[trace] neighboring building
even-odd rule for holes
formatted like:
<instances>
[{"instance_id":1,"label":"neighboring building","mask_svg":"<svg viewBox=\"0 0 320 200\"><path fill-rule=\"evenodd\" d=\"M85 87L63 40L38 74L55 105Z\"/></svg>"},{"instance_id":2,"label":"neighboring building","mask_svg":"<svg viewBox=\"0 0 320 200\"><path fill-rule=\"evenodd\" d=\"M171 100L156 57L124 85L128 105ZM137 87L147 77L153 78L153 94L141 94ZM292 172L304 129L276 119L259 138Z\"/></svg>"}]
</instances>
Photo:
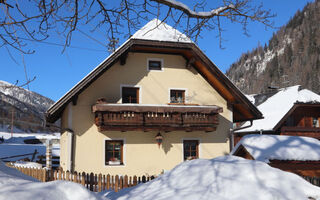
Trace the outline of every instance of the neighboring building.
<instances>
[{"instance_id":1,"label":"neighboring building","mask_svg":"<svg viewBox=\"0 0 320 200\"><path fill-rule=\"evenodd\" d=\"M294 136L270 135L258 135L254 134L252 135L247 135L242 138L235 147L231 153L233 155L241 157L252 160L256 160L268 163L271 166L286 171L295 173L299 175L315 177L320 177L320 141L316 139L308 137Z\"/></svg>"},{"instance_id":2,"label":"neighboring building","mask_svg":"<svg viewBox=\"0 0 320 200\"><path fill-rule=\"evenodd\" d=\"M236 131L235 136L235 144L240 140L242 136L249 134L272 134L285 135L308 136L320 139L320 96L307 89L301 89L300 85L279 89L278 91L266 94L262 94L249 96L250 101L252 101L263 114L264 119L254 121L251 127ZM247 122L241 126L243 127L247 126L251 123Z\"/></svg>"},{"instance_id":3,"label":"neighboring building","mask_svg":"<svg viewBox=\"0 0 320 200\"><path fill-rule=\"evenodd\" d=\"M200 158L211 158L229 153L229 132L234 122L238 122L262 118L262 114L255 107L190 39L168 25L154 19L137 32L60 99L47 111L47 122L51 123L61 118L62 127L61 140L61 167L65 170L128 175L157 174L170 169L187 159Z\"/></svg>"}]
</instances>

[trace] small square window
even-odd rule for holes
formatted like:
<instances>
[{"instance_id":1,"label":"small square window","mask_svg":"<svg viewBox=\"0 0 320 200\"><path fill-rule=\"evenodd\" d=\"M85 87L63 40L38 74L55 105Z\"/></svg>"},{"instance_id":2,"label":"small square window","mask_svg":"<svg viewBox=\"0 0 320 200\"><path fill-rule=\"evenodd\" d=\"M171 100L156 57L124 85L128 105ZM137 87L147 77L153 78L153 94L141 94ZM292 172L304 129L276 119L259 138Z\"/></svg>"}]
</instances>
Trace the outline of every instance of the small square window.
<instances>
[{"instance_id":1,"label":"small square window","mask_svg":"<svg viewBox=\"0 0 320 200\"><path fill-rule=\"evenodd\" d=\"M122 103L139 103L139 88L131 87L122 87Z\"/></svg>"},{"instance_id":2,"label":"small square window","mask_svg":"<svg viewBox=\"0 0 320 200\"><path fill-rule=\"evenodd\" d=\"M183 142L183 146L184 160L190 160L199 158L199 141L197 140L184 140Z\"/></svg>"},{"instance_id":3,"label":"small square window","mask_svg":"<svg viewBox=\"0 0 320 200\"><path fill-rule=\"evenodd\" d=\"M185 90L170 90L170 103L185 103Z\"/></svg>"},{"instance_id":4,"label":"small square window","mask_svg":"<svg viewBox=\"0 0 320 200\"><path fill-rule=\"evenodd\" d=\"M162 61L160 60L148 60L148 70L160 70L161 72L162 68Z\"/></svg>"},{"instance_id":5,"label":"small square window","mask_svg":"<svg viewBox=\"0 0 320 200\"><path fill-rule=\"evenodd\" d=\"M121 140L106 140L105 143L105 164L108 165L123 165L123 141Z\"/></svg>"}]
</instances>

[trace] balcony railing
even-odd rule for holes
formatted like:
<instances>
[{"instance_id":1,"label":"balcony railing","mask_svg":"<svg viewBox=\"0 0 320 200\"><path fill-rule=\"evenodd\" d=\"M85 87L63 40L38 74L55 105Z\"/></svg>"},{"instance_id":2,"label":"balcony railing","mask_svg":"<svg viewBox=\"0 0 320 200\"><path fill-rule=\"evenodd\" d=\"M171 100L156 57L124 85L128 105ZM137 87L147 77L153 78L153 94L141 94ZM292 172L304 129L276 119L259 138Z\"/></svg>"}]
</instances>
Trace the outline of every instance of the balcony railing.
<instances>
[{"instance_id":1,"label":"balcony railing","mask_svg":"<svg viewBox=\"0 0 320 200\"><path fill-rule=\"evenodd\" d=\"M153 130L172 131L180 130L187 131L214 131L218 124L218 114L222 112L222 108L217 106L202 106L156 105L126 104L115 104L97 103L92 108L92 110L95 114L95 123L100 131L112 130L125 131L149 131Z\"/></svg>"}]
</instances>

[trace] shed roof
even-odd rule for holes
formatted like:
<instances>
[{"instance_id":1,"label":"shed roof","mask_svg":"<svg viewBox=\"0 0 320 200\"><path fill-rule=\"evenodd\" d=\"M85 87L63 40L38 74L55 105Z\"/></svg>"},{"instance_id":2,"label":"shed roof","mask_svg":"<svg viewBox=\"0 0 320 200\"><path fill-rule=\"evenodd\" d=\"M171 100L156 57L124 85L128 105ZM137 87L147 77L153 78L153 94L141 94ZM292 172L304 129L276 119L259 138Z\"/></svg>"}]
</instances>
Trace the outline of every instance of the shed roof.
<instances>
[{"instance_id":1,"label":"shed roof","mask_svg":"<svg viewBox=\"0 0 320 200\"><path fill-rule=\"evenodd\" d=\"M265 162L269 162L269 160L285 160L308 161L320 161L320 141L316 139L309 137L294 136L274 135L264 135L250 134L252 135L247 135L242 138L230 154L235 156L237 151L242 145L246 149L249 154L256 160Z\"/></svg>"}]
</instances>

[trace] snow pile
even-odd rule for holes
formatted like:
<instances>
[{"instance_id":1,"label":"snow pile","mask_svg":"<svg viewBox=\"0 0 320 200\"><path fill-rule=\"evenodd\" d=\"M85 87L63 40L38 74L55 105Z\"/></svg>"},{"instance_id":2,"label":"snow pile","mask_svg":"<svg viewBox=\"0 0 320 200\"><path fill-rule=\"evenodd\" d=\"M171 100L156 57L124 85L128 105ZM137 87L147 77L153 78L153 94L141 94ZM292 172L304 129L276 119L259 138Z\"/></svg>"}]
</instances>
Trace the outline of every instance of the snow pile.
<instances>
[{"instance_id":1,"label":"snow pile","mask_svg":"<svg viewBox=\"0 0 320 200\"><path fill-rule=\"evenodd\" d=\"M253 122L253 126L248 128L237 131L235 132L244 132L257 131L264 130L264 131L268 130L272 130L276 125L285 115L292 107L296 102L304 103L313 102L320 102L320 96L307 89L299 90L300 85L280 89L280 91L268 99L263 103L257 107L262 113L265 119L256 120ZM246 122L243 126L249 125L249 122Z\"/></svg>"},{"instance_id":2,"label":"snow pile","mask_svg":"<svg viewBox=\"0 0 320 200\"><path fill-rule=\"evenodd\" d=\"M91 200L102 199L79 184L71 182L61 181L54 181L45 183L41 183L31 177L27 176L12 168L7 167L0 160L0 200L18 200L22 199L43 200L41 199L50 200Z\"/></svg>"},{"instance_id":3,"label":"snow pile","mask_svg":"<svg viewBox=\"0 0 320 200\"><path fill-rule=\"evenodd\" d=\"M42 168L42 164L40 164L35 162L19 161L14 162L16 163L12 163L15 167L19 167L30 168Z\"/></svg>"},{"instance_id":4,"label":"snow pile","mask_svg":"<svg viewBox=\"0 0 320 200\"><path fill-rule=\"evenodd\" d=\"M265 163L258 161L247 160L233 156L223 156L211 160L199 159L184 162L165 174L147 183L139 185L135 187L122 190L118 193L108 192L104 195L112 200L124 200L128 199L133 200L196 200L207 200L211 199L218 200L223 200L227 199L232 200L257 200L292 199L308 199L308 197L312 197L316 199L320 199L320 188L312 185L304 180L300 177L294 174L282 171L278 169L270 167Z\"/></svg>"},{"instance_id":5,"label":"snow pile","mask_svg":"<svg viewBox=\"0 0 320 200\"><path fill-rule=\"evenodd\" d=\"M268 162L273 159L280 160L288 160L311 161L320 161L320 141L316 139L308 137L291 136L271 135L257 135L247 135L243 137L230 154L234 154L241 145L252 155L254 159L259 161Z\"/></svg>"},{"instance_id":6,"label":"snow pile","mask_svg":"<svg viewBox=\"0 0 320 200\"><path fill-rule=\"evenodd\" d=\"M184 34L180 32L176 29L157 19L153 19L144 26L133 35L132 38L135 39L151 40L162 41L179 42L192 43L192 41Z\"/></svg>"},{"instance_id":7,"label":"snow pile","mask_svg":"<svg viewBox=\"0 0 320 200\"><path fill-rule=\"evenodd\" d=\"M26 144L25 145L24 140L29 139L35 139L44 140L48 139L55 140L59 140L60 136L56 134L43 134L33 133L35 134L28 133L24 134L16 133L13 134L12 138L10 133L8 133L0 132L0 137L2 137L5 139L4 143L0 143L0 158L10 157L13 156L27 154L31 154L29 155L19 157L9 158L4 159L4 160L9 161L14 161L19 160L23 158L29 158L31 161L32 155L35 151L36 150L37 152L36 157L40 155L45 155L46 151L46 145L44 144ZM52 155L55 156L60 156L60 144L53 144L52 151Z\"/></svg>"}]
</instances>

